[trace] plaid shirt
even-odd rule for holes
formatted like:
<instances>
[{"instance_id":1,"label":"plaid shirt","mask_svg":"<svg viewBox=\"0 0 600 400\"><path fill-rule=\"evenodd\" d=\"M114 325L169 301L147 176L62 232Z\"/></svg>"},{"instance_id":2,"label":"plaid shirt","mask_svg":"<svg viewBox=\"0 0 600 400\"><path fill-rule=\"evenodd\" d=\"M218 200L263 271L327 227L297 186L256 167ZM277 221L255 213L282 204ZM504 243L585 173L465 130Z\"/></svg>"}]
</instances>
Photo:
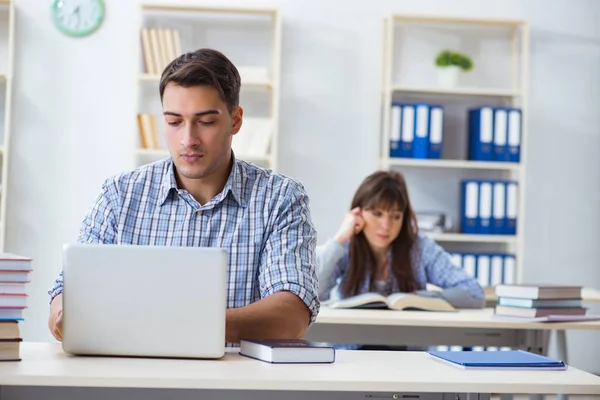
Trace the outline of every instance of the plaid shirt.
<instances>
[{"instance_id":1,"label":"plaid shirt","mask_svg":"<svg viewBox=\"0 0 600 400\"><path fill-rule=\"evenodd\" d=\"M177 188L172 161L168 158L111 178L105 182L95 203L83 220L78 241L84 243L219 247L226 249L229 255L227 298L227 308L242 307L280 291L289 291L300 297L311 311L311 323L315 319L319 309L315 260L316 233L311 218L308 198L303 186L294 180L236 159L223 191L204 205L200 205L187 191ZM63 291L62 271L48 291L51 299Z\"/></svg>"}]
</instances>

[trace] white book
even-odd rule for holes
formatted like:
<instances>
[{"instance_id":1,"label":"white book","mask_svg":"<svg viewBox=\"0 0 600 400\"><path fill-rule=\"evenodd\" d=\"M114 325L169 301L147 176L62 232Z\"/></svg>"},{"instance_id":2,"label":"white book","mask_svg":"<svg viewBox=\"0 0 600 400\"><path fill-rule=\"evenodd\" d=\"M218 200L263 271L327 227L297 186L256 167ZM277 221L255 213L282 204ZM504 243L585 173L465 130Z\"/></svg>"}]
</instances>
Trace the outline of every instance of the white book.
<instances>
[{"instance_id":1,"label":"white book","mask_svg":"<svg viewBox=\"0 0 600 400\"><path fill-rule=\"evenodd\" d=\"M316 342L307 341L302 339L288 339L276 340L240 340L240 354L247 357L270 363L283 363L287 364L306 363L331 363L335 362L335 348L329 345Z\"/></svg>"}]
</instances>

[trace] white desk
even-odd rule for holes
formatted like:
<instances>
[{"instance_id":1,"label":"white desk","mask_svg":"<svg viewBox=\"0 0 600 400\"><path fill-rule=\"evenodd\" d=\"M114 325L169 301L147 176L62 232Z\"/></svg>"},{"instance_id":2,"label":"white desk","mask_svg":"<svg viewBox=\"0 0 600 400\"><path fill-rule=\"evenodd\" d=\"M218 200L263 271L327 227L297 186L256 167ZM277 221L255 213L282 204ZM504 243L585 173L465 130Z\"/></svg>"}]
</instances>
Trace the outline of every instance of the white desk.
<instances>
[{"instance_id":1,"label":"white desk","mask_svg":"<svg viewBox=\"0 0 600 400\"><path fill-rule=\"evenodd\" d=\"M453 345L470 347L475 346L508 346L546 355L551 332L556 330L558 357L568 363L565 331L570 329L581 330L600 330L600 321L571 322L567 323L551 323L528 322L493 318L493 309L471 310L461 310L457 313L380 310L336 310L323 306L315 322L304 337L310 340L339 343L350 343L380 345L407 345L420 346Z\"/></svg>"},{"instance_id":2,"label":"white desk","mask_svg":"<svg viewBox=\"0 0 600 400\"><path fill-rule=\"evenodd\" d=\"M394 393L400 398L408 394L419 394L421 399L455 400L458 393L460 400L489 399L489 393L536 393L600 394L600 377L572 368L565 371L469 371L448 365L422 352L390 352L338 351L336 363L323 365L273 365L242 357L233 349L222 360L177 360L77 357L64 354L59 345L47 343L22 343L22 362L0 363L1 399L6 400L43 398L47 400L84 398L90 400L103 398L118 399L156 399L160 398L203 399L221 399L241 396L245 399L281 398L310 399L363 399L369 395L379 398L393 398Z\"/></svg>"}]
</instances>

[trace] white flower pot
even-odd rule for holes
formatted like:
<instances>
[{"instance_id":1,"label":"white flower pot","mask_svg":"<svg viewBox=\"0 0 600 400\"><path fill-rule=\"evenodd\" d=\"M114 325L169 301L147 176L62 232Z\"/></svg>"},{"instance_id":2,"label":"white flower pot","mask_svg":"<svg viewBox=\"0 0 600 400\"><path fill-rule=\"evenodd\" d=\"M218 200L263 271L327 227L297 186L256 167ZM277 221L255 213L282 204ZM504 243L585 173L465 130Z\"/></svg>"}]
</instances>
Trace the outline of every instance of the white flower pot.
<instances>
[{"instance_id":1,"label":"white flower pot","mask_svg":"<svg viewBox=\"0 0 600 400\"><path fill-rule=\"evenodd\" d=\"M438 83L441 87L448 88L452 88L457 86L458 79L460 71L460 67L456 66L450 66L446 67L438 67Z\"/></svg>"}]
</instances>

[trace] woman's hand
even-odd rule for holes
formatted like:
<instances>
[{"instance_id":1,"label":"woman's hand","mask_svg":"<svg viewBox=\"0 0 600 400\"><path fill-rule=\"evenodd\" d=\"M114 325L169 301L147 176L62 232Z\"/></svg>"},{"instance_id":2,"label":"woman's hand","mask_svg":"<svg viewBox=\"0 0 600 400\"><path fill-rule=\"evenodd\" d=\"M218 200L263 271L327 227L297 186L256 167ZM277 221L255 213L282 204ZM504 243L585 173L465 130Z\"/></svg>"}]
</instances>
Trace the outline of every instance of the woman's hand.
<instances>
[{"instance_id":1,"label":"woman's hand","mask_svg":"<svg viewBox=\"0 0 600 400\"><path fill-rule=\"evenodd\" d=\"M364 226L364 221L362 217L361 209L358 206L347 213L337 233L334 237L334 240L343 245L345 243L353 236L361 232Z\"/></svg>"}]
</instances>

